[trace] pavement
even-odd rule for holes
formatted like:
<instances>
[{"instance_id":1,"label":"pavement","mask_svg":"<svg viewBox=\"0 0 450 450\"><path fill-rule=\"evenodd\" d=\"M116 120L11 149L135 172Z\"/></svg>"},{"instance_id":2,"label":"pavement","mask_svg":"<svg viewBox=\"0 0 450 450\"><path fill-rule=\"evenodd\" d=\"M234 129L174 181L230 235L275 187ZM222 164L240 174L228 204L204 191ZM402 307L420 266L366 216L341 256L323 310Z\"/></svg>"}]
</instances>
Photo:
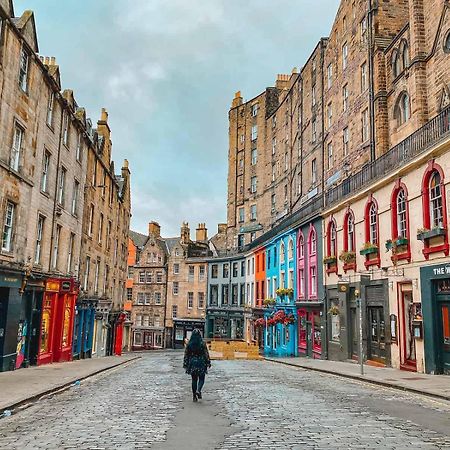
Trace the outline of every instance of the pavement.
<instances>
[{"instance_id":1,"label":"pavement","mask_svg":"<svg viewBox=\"0 0 450 450\"><path fill-rule=\"evenodd\" d=\"M139 357L133 354L87 359L61 363L57 363L31 367L14 371L0 372L0 413L4 410L11 410L31 401L65 388L85 378L93 375L129 362Z\"/></svg>"},{"instance_id":2,"label":"pavement","mask_svg":"<svg viewBox=\"0 0 450 450\"><path fill-rule=\"evenodd\" d=\"M73 388L35 403L28 408L0 420L0 446L1 450L56 449L145 449L170 450L184 448L200 450L281 449L285 450L342 449L450 449L450 402L323 373L264 361L246 361L236 360L214 361L206 379L202 400L193 404L189 378L182 368L182 352L145 352L140 359L88 378Z\"/></svg>"},{"instance_id":3,"label":"pavement","mask_svg":"<svg viewBox=\"0 0 450 450\"><path fill-rule=\"evenodd\" d=\"M384 367L375 367L364 364L364 375L360 375L360 365L351 361L346 361L342 362L307 358L301 357L279 358L272 358L266 357L265 360L306 369L335 375L380 385L384 386L421 394L450 401L450 376L446 375L432 375L407 371Z\"/></svg>"}]
</instances>

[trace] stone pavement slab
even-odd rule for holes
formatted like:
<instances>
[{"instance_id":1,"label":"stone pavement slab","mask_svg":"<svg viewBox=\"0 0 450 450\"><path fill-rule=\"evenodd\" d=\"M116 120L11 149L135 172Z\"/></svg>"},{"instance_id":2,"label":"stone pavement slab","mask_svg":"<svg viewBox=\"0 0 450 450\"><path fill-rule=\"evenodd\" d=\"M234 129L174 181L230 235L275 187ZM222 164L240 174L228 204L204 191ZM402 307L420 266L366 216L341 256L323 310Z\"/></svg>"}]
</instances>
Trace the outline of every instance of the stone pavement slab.
<instances>
[{"instance_id":1,"label":"stone pavement slab","mask_svg":"<svg viewBox=\"0 0 450 450\"><path fill-rule=\"evenodd\" d=\"M442 375L434 375L398 370L398 369L383 367L376 367L364 365L364 375L360 375L360 368L359 364L349 361L347 362L312 359L302 357L276 358L265 357L267 361L285 364L305 369L318 371L363 381L435 397L450 400L450 376Z\"/></svg>"},{"instance_id":2,"label":"stone pavement slab","mask_svg":"<svg viewBox=\"0 0 450 450\"><path fill-rule=\"evenodd\" d=\"M11 409L23 403L59 389L90 376L136 359L140 357L133 354L118 356L103 357L67 362L36 366L18 370L0 373L0 412L6 409Z\"/></svg>"}]
</instances>

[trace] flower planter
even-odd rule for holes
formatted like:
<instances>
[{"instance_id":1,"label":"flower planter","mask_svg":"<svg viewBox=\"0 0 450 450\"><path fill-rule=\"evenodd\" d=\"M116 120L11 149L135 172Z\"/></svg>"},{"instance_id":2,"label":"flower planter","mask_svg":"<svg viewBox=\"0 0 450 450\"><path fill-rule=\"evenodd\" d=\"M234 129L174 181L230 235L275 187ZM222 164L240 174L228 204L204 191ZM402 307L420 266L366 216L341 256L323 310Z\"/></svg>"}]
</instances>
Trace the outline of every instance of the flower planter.
<instances>
[{"instance_id":1,"label":"flower planter","mask_svg":"<svg viewBox=\"0 0 450 450\"><path fill-rule=\"evenodd\" d=\"M371 247L367 248L364 248L360 250L360 255L366 255L377 254L378 252L378 247Z\"/></svg>"},{"instance_id":2,"label":"flower planter","mask_svg":"<svg viewBox=\"0 0 450 450\"><path fill-rule=\"evenodd\" d=\"M420 232L417 233L417 239L423 241L436 237L443 236L445 236L447 230L444 228L436 227L438 228L433 228L433 229Z\"/></svg>"},{"instance_id":3,"label":"flower planter","mask_svg":"<svg viewBox=\"0 0 450 450\"><path fill-rule=\"evenodd\" d=\"M408 245L408 238L398 238L395 242L396 246L403 246Z\"/></svg>"},{"instance_id":4,"label":"flower planter","mask_svg":"<svg viewBox=\"0 0 450 450\"><path fill-rule=\"evenodd\" d=\"M335 256L332 256L324 258L323 263L324 261L324 265L328 265L328 266L336 263L337 259Z\"/></svg>"}]
</instances>

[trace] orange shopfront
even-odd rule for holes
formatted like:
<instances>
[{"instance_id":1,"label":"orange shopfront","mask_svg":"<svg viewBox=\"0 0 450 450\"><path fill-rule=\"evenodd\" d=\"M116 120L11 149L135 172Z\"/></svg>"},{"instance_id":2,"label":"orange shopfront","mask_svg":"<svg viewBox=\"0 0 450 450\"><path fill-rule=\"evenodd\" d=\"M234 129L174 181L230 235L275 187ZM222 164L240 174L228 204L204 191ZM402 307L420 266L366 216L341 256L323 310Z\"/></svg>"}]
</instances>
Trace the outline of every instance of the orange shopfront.
<instances>
[{"instance_id":1,"label":"orange shopfront","mask_svg":"<svg viewBox=\"0 0 450 450\"><path fill-rule=\"evenodd\" d=\"M42 312L39 344L38 365L56 362L68 361L72 359L72 348L75 308L75 305L78 293L78 286L74 279L55 279L47 279L45 289Z\"/></svg>"}]
</instances>

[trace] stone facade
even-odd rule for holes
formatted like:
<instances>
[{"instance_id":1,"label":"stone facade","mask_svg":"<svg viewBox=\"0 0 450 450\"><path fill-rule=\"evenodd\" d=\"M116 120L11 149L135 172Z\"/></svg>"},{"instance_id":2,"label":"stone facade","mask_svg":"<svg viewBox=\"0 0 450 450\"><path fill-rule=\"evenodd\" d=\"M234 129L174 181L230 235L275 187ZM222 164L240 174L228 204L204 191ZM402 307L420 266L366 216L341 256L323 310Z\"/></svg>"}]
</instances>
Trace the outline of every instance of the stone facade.
<instances>
[{"instance_id":1,"label":"stone facade","mask_svg":"<svg viewBox=\"0 0 450 450\"><path fill-rule=\"evenodd\" d=\"M105 221L98 247L92 255L92 259L110 257L109 239L119 239L119 252L107 277L107 286L115 286L115 293L111 292L115 311L120 312L126 268L126 247L120 247L127 240L130 214L129 172L126 166L118 178L110 161L111 151L106 111L94 131L83 108L79 107L71 90L61 91L59 67L53 57L39 57L34 13L28 10L20 17L14 17L12 1L0 1L0 218L2 226L0 261L1 317L0 370L92 355L92 329L96 300L87 302L85 296L79 296L79 276L84 273L82 255L90 254L91 250L83 237L86 233L86 201L95 201L98 213L103 212ZM105 180L112 199L107 206L94 193L98 180L92 184L91 167L94 160L101 162L106 170ZM113 232L107 234L108 225Z\"/></svg>"},{"instance_id":2,"label":"stone facade","mask_svg":"<svg viewBox=\"0 0 450 450\"><path fill-rule=\"evenodd\" d=\"M136 249L136 260L129 270L130 278L132 282L132 310L131 314L132 328L132 342L131 346L133 350L163 348L165 343L165 316L167 292L167 247L160 235L160 226L152 221L149 225L148 237L134 232L130 232L131 240Z\"/></svg>"}]
</instances>

